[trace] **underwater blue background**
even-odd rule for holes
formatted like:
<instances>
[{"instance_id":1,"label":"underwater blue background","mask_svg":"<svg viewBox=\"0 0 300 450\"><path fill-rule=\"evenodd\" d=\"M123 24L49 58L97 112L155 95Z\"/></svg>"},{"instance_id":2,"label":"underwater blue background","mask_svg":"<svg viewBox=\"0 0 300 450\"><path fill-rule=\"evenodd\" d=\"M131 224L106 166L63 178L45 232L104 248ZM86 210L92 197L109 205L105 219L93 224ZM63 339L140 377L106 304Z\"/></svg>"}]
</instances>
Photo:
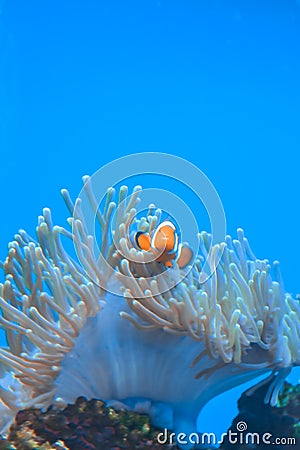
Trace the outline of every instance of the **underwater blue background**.
<instances>
[{"instance_id":1,"label":"underwater blue background","mask_svg":"<svg viewBox=\"0 0 300 450\"><path fill-rule=\"evenodd\" d=\"M299 115L300 105L300 2L295 0L194 1L154 0L103 1L53 0L2 0L0 19L0 124L1 188L0 259L5 259L7 244L20 227L33 234L41 209L46 206L52 209L55 223L64 224L67 215L59 191L66 186L74 197L81 188L81 175L92 174L111 159L138 152L155 151L171 153L186 158L198 166L212 181L224 204L229 234L234 234L237 227L243 227L257 257L280 260L286 290L300 294L299 171L300 133ZM214 401L203 415L201 431L225 430L235 413L234 402L242 387Z\"/></svg>"}]
</instances>

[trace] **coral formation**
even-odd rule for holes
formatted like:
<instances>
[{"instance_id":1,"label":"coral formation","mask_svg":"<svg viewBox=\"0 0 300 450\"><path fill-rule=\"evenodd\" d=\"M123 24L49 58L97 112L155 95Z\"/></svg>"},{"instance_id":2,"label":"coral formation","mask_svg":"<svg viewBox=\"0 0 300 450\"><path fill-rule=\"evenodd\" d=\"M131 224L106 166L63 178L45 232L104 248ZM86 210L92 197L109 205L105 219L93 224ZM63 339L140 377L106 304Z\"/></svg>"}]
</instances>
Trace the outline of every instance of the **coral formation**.
<instances>
[{"instance_id":1,"label":"coral formation","mask_svg":"<svg viewBox=\"0 0 300 450\"><path fill-rule=\"evenodd\" d=\"M300 419L300 385L293 386L288 383L284 383L283 391L279 395L277 407L273 407L264 401L270 383L264 383L253 392L246 391L241 397L238 402L239 414L234 420L230 429L233 433L237 433L237 424L242 422L247 424L247 428L243 434L252 433L259 435L259 439L249 440L248 444L244 440L242 444L239 441L233 444L229 439L227 435L220 448L224 450L234 449L239 450L256 450L254 449L266 450L276 443L276 448L280 450L294 450L300 448L300 435L299 431ZM264 434L268 437L265 443L262 438Z\"/></svg>"},{"instance_id":2,"label":"coral formation","mask_svg":"<svg viewBox=\"0 0 300 450\"><path fill-rule=\"evenodd\" d=\"M161 431L150 426L148 416L124 411L118 411L105 407L104 403L95 399L88 401L82 397L76 400L75 405L70 405L58 412L52 408L45 412L33 408L21 411L17 414L15 422L12 426L7 440L0 443L0 449L5 450L11 449L26 450L37 448L44 450L64 449L77 450L142 450L146 449L153 450L163 449L168 450L174 450L178 448L176 444L170 445L160 445L157 441L157 434Z\"/></svg>"}]
</instances>

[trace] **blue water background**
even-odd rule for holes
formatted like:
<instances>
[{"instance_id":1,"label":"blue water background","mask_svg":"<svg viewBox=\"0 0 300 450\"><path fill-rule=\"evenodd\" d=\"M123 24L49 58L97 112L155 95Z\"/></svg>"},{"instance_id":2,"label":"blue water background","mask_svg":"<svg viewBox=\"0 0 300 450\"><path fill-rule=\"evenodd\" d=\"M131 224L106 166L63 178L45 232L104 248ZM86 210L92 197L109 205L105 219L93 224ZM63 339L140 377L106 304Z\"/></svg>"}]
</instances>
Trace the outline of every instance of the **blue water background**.
<instances>
[{"instance_id":1,"label":"blue water background","mask_svg":"<svg viewBox=\"0 0 300 450\"><path fill-rule=\"evenodd\" d=\"M300 130L299 122L300 94L300 3L295 0L194 1L154 0L103 1L12 0L0 2L0 132L1 178L0 260L5 258L7 244L20 227L33 234L42 207L51 207L56 223L65 224L66 210L60 196L60 188L67 187L74 197L81 188L81 176L93 173L110 160L132 153L150 151L168 152L186 158L198 166L213 182L221 197L226 213L228 232L233 235L237 227L243 227L258 258L280 259L286 290L300 294L299 173ZM202 431L225 430L235 413L234 404L237 394L230 392L222 399L216 399L202 416Z\"/></svg>"}]
</instances>

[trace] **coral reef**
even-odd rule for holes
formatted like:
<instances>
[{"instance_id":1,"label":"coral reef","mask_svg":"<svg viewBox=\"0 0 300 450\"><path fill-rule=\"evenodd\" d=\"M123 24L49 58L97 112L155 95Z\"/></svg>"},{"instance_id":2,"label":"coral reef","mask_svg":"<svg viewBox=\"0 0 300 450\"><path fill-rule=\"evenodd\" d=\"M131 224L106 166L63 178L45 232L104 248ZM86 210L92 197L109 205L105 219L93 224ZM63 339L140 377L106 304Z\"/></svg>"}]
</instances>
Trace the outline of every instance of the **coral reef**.
<instances>
[{"instance_id":1,"label":"coral reef","mask_svg":"<svg viewBox=\"0 0 300 450\"><path fill-rule=\"evenodd\" d=\"M252 450L256 449L265 450L269 449L272 444L279 450L292 450L300 449L300 385L293 386L285 381L282 392L278 396L278 406L274 407L264 402L267 391L269 387L269 383L264 383L253 392L246 391L241 397L238 402L239 414L233 421L230 429L232 433L237 433L239 423L247 423L247 429L241 434L244 436L243 443L240 443L238 431L238 439L236 443L230 442L228 434L221 446L221 450L243 450ZM249 439L248 445L245 441L246 433L256 433L260 436L259 441ZM263 442L262 435L267 435L267 442Z\"/></svg>"},{"instance_id":2,"label":"coral reef","mask_svg":"<svg viewBox=\"0 0 300 450\"><path fill-rule=\"evenodd\" d=\"M61 411L56 411L50 408L44 413L37 409L32 408L19 412L16 417L15 422L12 426L7 440L0 442L0 450L7 450L11 449L26 450L37 449L46 450L96 450L157 450L161 449L168 450L174 450L178 449L177 445L161 445L157 443L157 434L161 431L150 426L148 416L126 411L117 411L105 406L103 402L94 399L89 401L80 396L73 405L69 405Z\"/></svg>"},{"instance_id":3,"label":"coral reef","mask_svg":"<svg viewBox=\"0 0 300 450\"><path fill-rule=\"evenodd\" d=\"M7 438L0 441L0 450L30 450L34 449L49 450L147 450L179 450L177 444L159 444L157 437L161 430L151 425L146 415L123 410L117 411L105 405L102 401L94 399L90 400L81 397L76 400L75 404L70 405L59 411L50 406L46 413L33 407L19 412ZM287 439L281 444L277 442L276 447L280 450L297 450L300 446L300 385L293 386L285 382L278 399L278 406L274 407L264 401L267 392L269 388L269 383L264 383L253 392L246 391L238 401L239 415L234 419L230 429L235 437L237 430L237 424L242 422L247 424L247 429L241 434L258 433L261 437L265 434L272 434L271 443L276 439ZM220 446L220 450L268 450L270 444L264 443L260 440L258 444L251 441L247 444L238 442L231 444L227 436ZM296 438L294 442L288 442L287 438ZM172 441L169 436L168 442Z\"/></svg>"}]
</instances>

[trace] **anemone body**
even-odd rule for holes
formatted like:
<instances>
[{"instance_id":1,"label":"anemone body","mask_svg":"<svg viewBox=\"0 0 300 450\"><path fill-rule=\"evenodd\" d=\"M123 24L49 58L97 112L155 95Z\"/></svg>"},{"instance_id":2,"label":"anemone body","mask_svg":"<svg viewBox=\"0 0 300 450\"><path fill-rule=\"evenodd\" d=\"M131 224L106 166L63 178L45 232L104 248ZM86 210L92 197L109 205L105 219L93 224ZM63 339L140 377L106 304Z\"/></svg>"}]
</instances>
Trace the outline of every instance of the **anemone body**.
<instances>
[{"instance_id":1,"label":"anemone body","mask_svg":"<svg viewBox=\"0 0 300 450\"><path fill-rule=\"evenodd\" d=\"M195 367L191 367L191 363L201 352L205 351L205 343L194 341L188 336L171 334L159 329L154 329L146 331L137 329L131 323L120 316L120 312L130 312L128 305L116 297L110 295L100 314L89 320L76 342L74 347L62 363L62 370L55 383L57 387L57 395L63 403L73 403L80 394L88 398L101 398L117 409L123 408L149 414L153 425L172 430L177 434L182 432L188 434L196 431L196 420L201 409L210 399L224 391L266 372L266 368L243 369L234 364L224 364L220 360L214 361L206 354ZM207 377L205 373L198 378L199 366L212 371ZM267 356L260 355L262 360ZM257 349L251 351L256 354ZM182 364L183 359L187 364Z\"/></svg>"}]
</instances>

